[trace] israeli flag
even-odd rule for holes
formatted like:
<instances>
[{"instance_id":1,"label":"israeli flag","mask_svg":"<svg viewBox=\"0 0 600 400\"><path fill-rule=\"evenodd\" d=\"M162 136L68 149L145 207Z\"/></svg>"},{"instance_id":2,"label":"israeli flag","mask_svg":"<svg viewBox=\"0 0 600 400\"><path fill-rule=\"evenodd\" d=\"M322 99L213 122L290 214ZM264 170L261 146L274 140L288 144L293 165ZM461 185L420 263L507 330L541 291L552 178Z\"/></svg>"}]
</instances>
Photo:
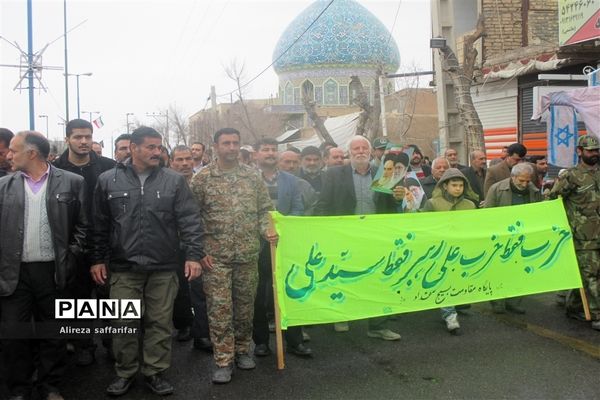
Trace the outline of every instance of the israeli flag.
<instances>
[{"instance_id":1,"label":"israeli flag","mask_svg":"<svg viewBox=\"0 0 600 400\"><path fill-rule=\"evenodd\" d=\"M574 167L577 163L576 145L578 140L577 119L574 108L567 106L562 106L552 105L550 108L550 116L547 122L548 163L564 168Z\"/></svg>"}]
</instances>

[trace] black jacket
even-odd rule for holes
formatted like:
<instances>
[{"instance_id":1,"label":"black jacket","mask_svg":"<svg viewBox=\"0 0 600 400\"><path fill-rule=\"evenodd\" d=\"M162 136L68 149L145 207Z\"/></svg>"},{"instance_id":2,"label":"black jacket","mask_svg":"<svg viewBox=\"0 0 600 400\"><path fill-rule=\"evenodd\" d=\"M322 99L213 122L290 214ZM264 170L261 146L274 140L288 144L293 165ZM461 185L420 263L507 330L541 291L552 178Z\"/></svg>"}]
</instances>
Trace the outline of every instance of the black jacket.
<instances>
[{"instance_id":1,"label":"black jacket","mask_svg":"<svg viewBox=\"0 0 600 400\"><path fill-rule=\"evenodd\" d=\"M428 200L432 198L433 189L434 190L437 183L437 182L432 175L425 177L421 182L421 184Z\"/></svg>"},{"instance_id":2,"label":"black jacket","mask_svg":"<svg viewBox=\"0 0 600 400\"><path fill-rule=\"evenodd\" d=\"M140 271L175 270L182 267L178 261L178 252L181 246L186 260L199 261L205 256L201 243L203 233L197 204L183 176L167 168L154 168L142 187L138 177L128 160L124 163L119 163L112 169L101 174L94 192L93 205L93 223L90 260L92 265L103 263L107 263L111 271Z\"/></svg>"},{"instance_id":3,"label":"black jacket","mask_svg":"<svg viewBox=\"0 0 600 400\"><path fill-rule=\"evenodd\" d=\"M76 258L83 254L88 228L86 209L85 182L81 177L66 171L51 167L46 190L46 203L48 218L52 234L55 258L55 281L58 289L64 289L69 281L73 278L76 266ZM7 296L12 294L16 288L19 280L20 265L22 257L24 234L24 213L25 201L24 180L20 171L0 179L0 296Z\"/></svg>"},{"instance_id":4,"label":"black jacket","mask_svg":"<svg viewBox=\"0 0 600 400\"><path fill-rule=\"evenodd\" d=\"M116 162L113 160L105 157L99 156L93 151L89 152L90 158L90 162L84 166L77 166L71 163L68 159L69 149L68 149L63 152L61 156L54 161L53 165L58 168L74 173L83 177L86 183L88 199L92 198L97 179L99 175L106 171L111 169L115 166ZM89 204L91 212L91 200Z\"/></svg>"},{"instance_id":5,"label":"black jacket","mask_svg":"<svg viewBox=\"0 0 600 400\"><path fill-rule=\"evenodd\" d=\"M353 169L351 165L346 165L342 166L329 167L323 176L322 190L317 204L315 210L315 215L351 215L355 214L356 204L356 197L353 176ZM371 167L371 176L375 175L375 169Z\"/></svg>"},{"instance_id":6,"label":"black jacket","mask_svg":"<svg viewBox=\"0 0 600 400\"><path fill-rule=\"evenodd\" d=\"M485 194L483 188L480 184L475 171L472 167L467 167L460 170L469 182L473 190L479 197L480 202L485 200ZM486 169L484 167L483 172L483 181L485 182L486 173Z\"/></svg>"}]
</instances>

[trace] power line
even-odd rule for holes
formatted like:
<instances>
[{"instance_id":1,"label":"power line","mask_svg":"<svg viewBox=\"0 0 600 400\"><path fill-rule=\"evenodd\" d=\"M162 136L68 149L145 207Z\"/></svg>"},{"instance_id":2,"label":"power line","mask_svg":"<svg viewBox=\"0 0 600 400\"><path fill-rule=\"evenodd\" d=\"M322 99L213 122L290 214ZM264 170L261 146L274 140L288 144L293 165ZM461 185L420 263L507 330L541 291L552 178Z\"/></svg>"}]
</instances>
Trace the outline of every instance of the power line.
<instances>
[{"instance_id":1,"label":"power line","mask_svg":"<svg viewBox=\"0 0 600 400\"><path fill-rule=\"evenodd\" d=\"M302 33L302 34L297 37L292 44L285 49L280 55L258 74L247 82L239 87L239 88L225 94L217 95L217 97L222 97L229 96L239 90L247 86L267 71L278 61L299 41L312 27L332 4L335 0L331 0L327 5L319 14Z\"/></svg>"}]
</instances>

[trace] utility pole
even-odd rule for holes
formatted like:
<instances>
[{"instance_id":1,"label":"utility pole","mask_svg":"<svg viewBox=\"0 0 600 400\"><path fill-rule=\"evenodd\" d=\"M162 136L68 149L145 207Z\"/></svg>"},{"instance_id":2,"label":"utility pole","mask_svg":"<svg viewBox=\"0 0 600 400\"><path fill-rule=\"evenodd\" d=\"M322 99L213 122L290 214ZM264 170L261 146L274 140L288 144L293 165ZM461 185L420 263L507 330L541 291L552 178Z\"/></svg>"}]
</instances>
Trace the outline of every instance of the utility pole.
<instances>
[{"instance_id":1,"label":"utility pole","mask_svg":"<svg viewBox=\"0 0 600 400\"><path fill-rule=\"evenodd\" d=\"M427 75L433 75L435 71L426 71L422 72L403 73L397 74L384 74L379 76L380 96L381 121L382 127L382 135L387 138L387 125L385 115L386 115L385 104L385 100L384 79L392 78L409 77Z\"/></svg>"},{"instance_id":2,"label":"utility pole","mask_svg":"<svg viewBox=\"0 0 600 400\"><path fill-rule=\"evenodd\" d=\"M46 138L49 138L49 134L48 121L48 116L46 115L38 115L38 118L45 118L46 122Z\"/></svg>"},{"instance_id":3,"label":"utility pole","mask_svg":"<svg viewBox=\"0 0 600 400\"><path fill-rule=\"evenodd\" d=\"M34 84L33 80L34 76L33 71L33 38L32 15L32 0L27 0L27 11L28 33L28 73L27 71L28 79L29 107L29 120L30 130L35 130L34 105Z\"/></svg>"},{"instance_id":4,"label":"utility pole","mask_svg":"<svg viewBox=\"0 0 600 400\"><path fill-rule=\"evenodd\" d=\"M169 138L169 115L168 108L164 113L160 112L156 113L146 113L146 116L150 116L153 117L158 120L157 117L165 117L166 121L166 125L165 134L166 141L168 144Z\"/></svg>"},{"instance_id":5,"label":"utility pole","mask_svg":"<svg viewBox=\"0 0 600 400\"><path fill-rule=\"evenodd\" d=\"M126 117L127 131L128 135L130 132L130 128L129 117L130 115L134 115L134 113L129 113L131 112L127 113L126 112Z\"/></svg>"},{"instance_id":6,"label":"utility pole","mask_svg":"<svg viewBox=\"0 0 600 400\"><path fill-rule=\"evenodd\" d=\"M69 98L68 75L68 53L67 46L68 42L67 37L67 5L66 0L64 0L63 4L64 12L64 16L63 20L64 24L64 57L65 89L65 117L66 121L69 121Z\"/></svg>"},{"instance_id":7,"label":"utility pole","mask_svg":"<svg viewBox=\"0 0 600 400\"><path fill-rule=\"evenodd\" d=\"M81 111L81 113L86 114L88 114L89 118L88 118L90 123L92 123L92 115L95 114L100 114L100 112L86 111Z\"/></svg>"}]
</instances>

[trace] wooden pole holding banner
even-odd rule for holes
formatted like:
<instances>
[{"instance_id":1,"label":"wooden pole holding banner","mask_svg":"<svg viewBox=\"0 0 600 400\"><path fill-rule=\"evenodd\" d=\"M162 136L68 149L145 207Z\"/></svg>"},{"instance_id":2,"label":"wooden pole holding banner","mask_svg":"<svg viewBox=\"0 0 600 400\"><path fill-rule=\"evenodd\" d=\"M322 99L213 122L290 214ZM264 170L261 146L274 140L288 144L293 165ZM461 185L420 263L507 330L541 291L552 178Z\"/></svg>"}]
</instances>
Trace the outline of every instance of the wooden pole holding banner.
<instances>
[{"instance_id":1,"label":"wooden pole holding banner","mask_svg":"<svg viewBox=\"0 0 600 400\"><path fill-rule=\"evenodd\" d=\"M584 311L586 321L590 321L591 320L591 316L589 308L589 306L587 298L584 287L580 288L580 294Z\"/></svg>"},{"instance_id":2,"label":"wooden pole holding banner","mask_svg":"<svg viewBox=\"0 0 600 400\"><path fill-rule=\"evenodd\" d=\"M277 369L282 371L285 367L283 348L283 340L281 326L281 320L278 302L278 298L276 274L276 245L270 242L269 241L271 258L272 282L274 301L275 324L277 365ZM269 234L275 233L275 229L272 217L269 213Z\"/></svg>"}]
</instances>

